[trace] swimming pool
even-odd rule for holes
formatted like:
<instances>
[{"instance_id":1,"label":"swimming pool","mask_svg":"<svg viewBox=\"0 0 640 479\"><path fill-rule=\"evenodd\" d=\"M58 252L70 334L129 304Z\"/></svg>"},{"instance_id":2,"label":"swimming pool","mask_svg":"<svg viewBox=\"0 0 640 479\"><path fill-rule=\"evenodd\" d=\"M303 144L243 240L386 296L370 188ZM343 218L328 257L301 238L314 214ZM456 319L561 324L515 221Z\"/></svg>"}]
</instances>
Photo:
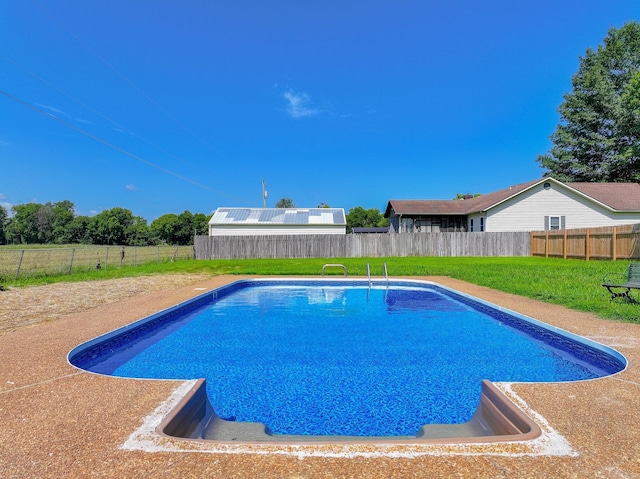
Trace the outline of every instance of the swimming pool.
<instances>
[{"instance_id":1,"label":"swimming pool","mask_svg":"<svg viewBox=\"0 0 640 479\"><path fill-rule=\"evenodd\" d=\"M70 363L85 370L124 377L171 379L206 378L207 407L198 411L200 437L211 436L210 418L220 419L215 424L266 424L266 435L303 436L418 437L425 424L469 424L477 414L484 389L481 380L538 382L584 380L616 373L626 367L624 358L613 350L432 283L394 280L388 284L338 280L254 280L235 283L73 349L69 356Z\"/></svg>"}]
</instances>

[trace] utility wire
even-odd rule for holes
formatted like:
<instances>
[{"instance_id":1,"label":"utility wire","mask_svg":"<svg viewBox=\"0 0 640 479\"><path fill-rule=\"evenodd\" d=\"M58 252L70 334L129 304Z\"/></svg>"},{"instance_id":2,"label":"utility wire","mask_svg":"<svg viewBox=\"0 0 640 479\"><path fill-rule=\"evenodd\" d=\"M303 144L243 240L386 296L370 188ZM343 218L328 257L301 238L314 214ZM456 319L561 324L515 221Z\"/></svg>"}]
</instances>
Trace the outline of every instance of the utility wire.
<instances>
[{"instance_id":1,"label":"utility wire","mask_svg":"<svg viewBox=\"0 0 640 479\"><path fill-rule=\"evenodd\" d=\"M95 114L99 116L119 129L132 136L139 139L159 151L173 158L181 163L192 167L194 166L154 143L139 135L112 119L71 95L27 68L7 56L0 53L0 58L2 58L38 80L53 89ZM220 192L217 193L234 199L243 200L242 198Z\"/></svg>"},{"instance_id":2,"label":"utility wire","mask_svg":"<svg viewBox=\"0 0 640 479\"><path fill-rule=\"evenodd\" d=\"M89 138L145 164L177 178L209 191L219 194L227 196L226 194L171 171L124 149L118 146L79 128L27 102L15 97L4 91L0 90L0 93L11 100L36 112L65 126Z\"/></svg>"},{"instance_id":3,"label":"utility wire","mask_svg":"<svg viewBox=\"0 0 640 479\"><path fill-rule=\"evenodd\" d=\"M184 124L152 98L120 71L116 68L97 52L85 41L81 38L43 6L36 0L31 1L64 30L102 63L114 73L122 79L131 87L139 93L152 104L193 137L213 151L219 156L228 161L229 160L218 152L202 138L196 134Z\"/></svg>"}]
</instances>

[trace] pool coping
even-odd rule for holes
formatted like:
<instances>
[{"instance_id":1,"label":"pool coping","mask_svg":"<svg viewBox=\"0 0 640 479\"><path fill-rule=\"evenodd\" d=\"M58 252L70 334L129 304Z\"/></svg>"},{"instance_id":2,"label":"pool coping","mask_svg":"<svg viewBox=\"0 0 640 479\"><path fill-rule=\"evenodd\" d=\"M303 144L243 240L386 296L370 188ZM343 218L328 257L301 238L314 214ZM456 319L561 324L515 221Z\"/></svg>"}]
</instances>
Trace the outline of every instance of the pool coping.
<instances>
[{"instance_id":1,"label":"pool coping","mask_svg":"<svg viewBox=\"0 0 640 479\"><path fill-rule=\"evenodd\" d=\"M627 369L613 377L575 383L528 384L495 384L540 424L543 430L542 438L510 444L458 445L369 445L267 446L221 445L215 448L185 447L171 439L159 438L146 442L140 430L159 411L165 411L170 398L182 397L194 383L178 381L125 380L80 372L66 363L66 353L82 342L200 294L203 288L209 289L238 280L240 276L215 277L197 284L141 295L0 335L0 419L4 425L0 441L0 467L8 477L49 477L166 475L224 477L404 477L542 477L640 477L640 431L631 425L640 423L640 325L605 320L595 316L444 277L421 277L456 289L612 347L624 354L628 361ZM557 442L542 447L549 436ZM599 293L599 285L594 283L594 294Z\"/></svg>"}]
</instances>

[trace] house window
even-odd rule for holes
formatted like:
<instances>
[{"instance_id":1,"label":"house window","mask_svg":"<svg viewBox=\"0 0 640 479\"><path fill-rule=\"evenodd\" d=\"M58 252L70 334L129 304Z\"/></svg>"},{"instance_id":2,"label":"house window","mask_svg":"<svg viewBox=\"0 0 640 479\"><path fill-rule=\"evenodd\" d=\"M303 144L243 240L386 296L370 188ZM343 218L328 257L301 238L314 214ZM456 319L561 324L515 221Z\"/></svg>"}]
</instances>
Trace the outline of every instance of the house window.
<instances>
[{"instance_id":1,"label":"house window","mask_svg":"<svg viewBox=\"0 0 640 479\"><path fill-rule=\"evenodd\" d=\"M545 230L556 230L565 229L565 216L544 216L544 222Z\"/></svg>"},{"instance_id":2,"label":"house window","mask_svg":"<svg viewBox=\"0 0 640 479\"><path fill-rule=\"evenodd\" d=\"M480 231L483 232L484 230L484 217L481 217L480 220Z\"/></svg>"},{"instance_id":3,"label":"house window","mask_svg":"<svg viewBox=\"0 0 640 479\"><path fill-rule=\"evenodd\" d=\"M470 219L470 232L473 232L474 230L474 219L472 219L474 218Z\"/></svg>"}]
</instances>

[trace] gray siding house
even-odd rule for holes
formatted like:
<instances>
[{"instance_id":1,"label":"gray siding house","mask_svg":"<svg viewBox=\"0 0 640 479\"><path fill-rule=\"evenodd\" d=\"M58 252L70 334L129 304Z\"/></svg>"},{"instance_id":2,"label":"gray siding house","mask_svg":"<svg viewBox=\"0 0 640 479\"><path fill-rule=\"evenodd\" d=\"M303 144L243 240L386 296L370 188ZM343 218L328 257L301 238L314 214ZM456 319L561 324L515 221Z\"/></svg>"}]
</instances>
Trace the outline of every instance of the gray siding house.
<instances>
[{"instance_id":1,"label":"gray siding house","mask_svg":"<svg viewBox=\"0 0 640 479\"><path fill-rule=\"evenodd\" d=\"M418 232L447 232L462 231L477 232L481 231L494 232L526 231L613 226L624 224L640 223L640 185L636 183L564 183L549 177L513 186L496 192L459 200L389 200L384 215L390 221L389 233Z\"/></svg>"}]
</instances>

